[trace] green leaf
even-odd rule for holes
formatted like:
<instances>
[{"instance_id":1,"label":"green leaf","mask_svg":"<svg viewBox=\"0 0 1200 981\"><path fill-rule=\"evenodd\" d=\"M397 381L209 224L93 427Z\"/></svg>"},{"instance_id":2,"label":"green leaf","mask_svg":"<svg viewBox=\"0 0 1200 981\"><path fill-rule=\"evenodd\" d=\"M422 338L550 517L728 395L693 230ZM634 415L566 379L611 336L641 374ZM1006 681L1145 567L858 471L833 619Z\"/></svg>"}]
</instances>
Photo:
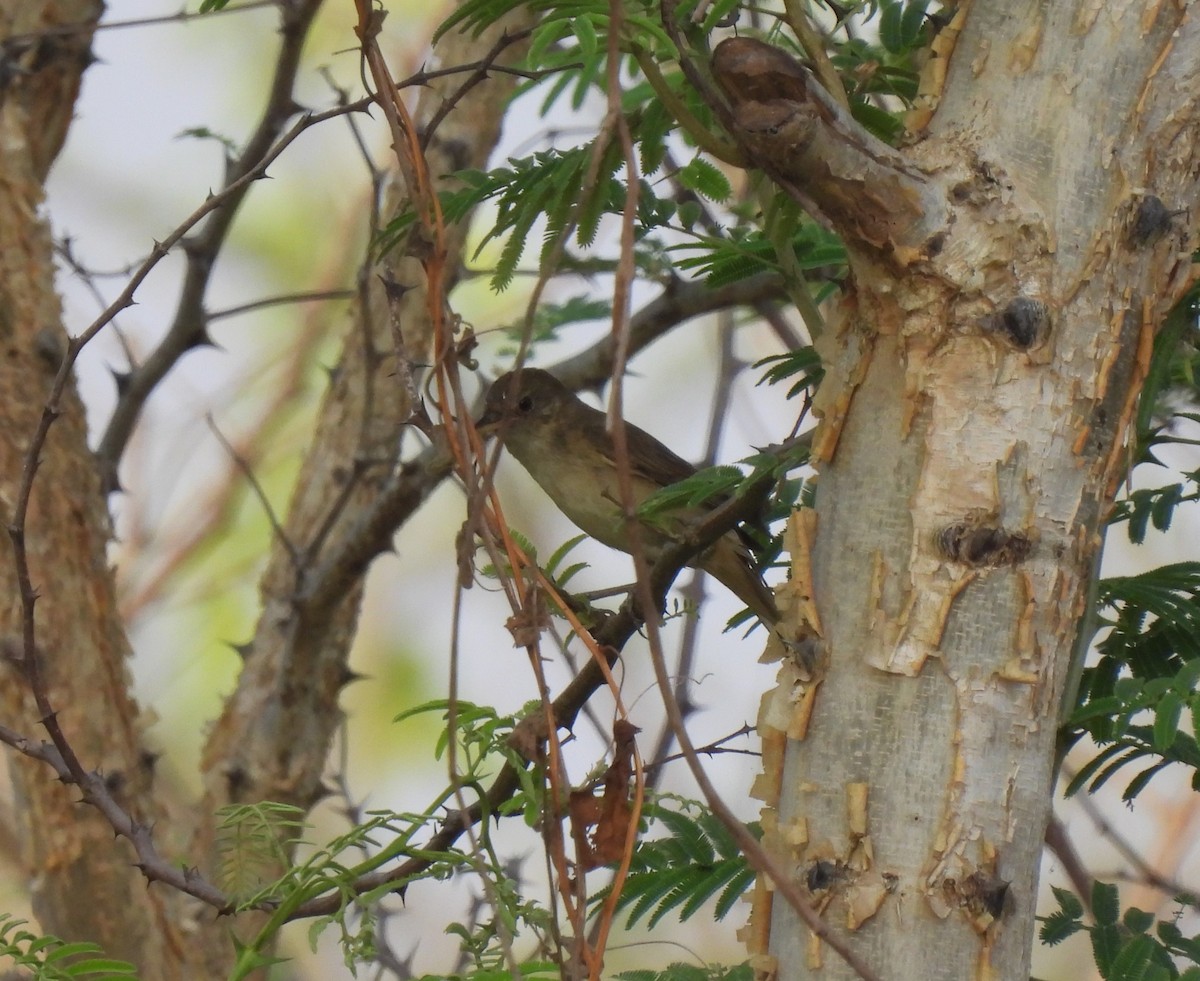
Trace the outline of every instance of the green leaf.
<instances>
[{"instance_id":1,"label":"green leaf","mask_svg":"<svg viewBox=\"0 0 1200 981\"><path fill-rule=\"evenodd\" d=\"M1052 892L1059 904L1060 909L1066 916L1076 919L1082 917L1084 910L1083 903L1073 891L1059 887L1052 887Z\"/></svg>"},{"instance_id":2,"label":"green leaf","mask_svg":"<svg viewBox=\"0 0 1200 981\"><path fill-rule=\"evenodd\" d=\"M903 4L897 0L881 0L880 6L881 12L879 23L879 34L880 42L889 53L896 54L904 51L904 44L901 26L903 11Z\"/></svg>"},{"instance_id":3,"label":"green leaf","mask_svg":"<svg viewBox=\"0 0 1200 981\"><path fill-rule=\"evenodd\" d=\"M691 918L709 899L717 895L718 918L724 915L753 883L754 877L731 834L715 816L693 805L676 811L660 801L647 803L643 816L668 830L666 837L639 840L627 878L617 905L618 910L628 910L628 925L633 925L648 915L647 926L653 928L669 913L677 910L680 920ZM592 900L600 902L607 893L602 892Z\"/></svg>"},{"instance_id":4,"label":"green leaf","mask_svg":"<svg viewBox=\"0 0 1200 981\"><path fill-rule=\"evenodd\" d=\"M1178 733L1180 719L1184 706L1184 700L1178 691L1172 690L1164 694L1156 707L1153 731L1153 746L1156 751L1163 753L1172 746Z\"/></svg>"},{"instance_id":5,"label":"green leaf","mask_svg":"<svg viewBox=\"0 0 1200 981\"><path fill-rule=\"evenodd\" d=\"M716 202L724 202L732 196L732 187L726 176L714 165L701 157L697 157L678 171L677 177L684 186L707 198Z\"/></svg>"},{"instance_id":6,"label":"green leaf","mask_svg":"<svg viewBox=\"0 0 1200 981\"><path fill-rule=\"evenodd\" d=\"M686 508L695 508L705 504L721 502L735 493L738 487L745 479L745 475L736 466L720 465L703 469L679 482L664 487L654 492L639 505L636 512L639 518L649 520Z\"/></svg>"},{"instance_id":7,"label":"green leaf","mask_svg":"<svg viewBox=\"0 0 1200 981\"><path fill-rule=\"evenodd\" d=\"M1145 788L1153 778L1170 764L1164 762L1143 771L1131 780L1122 793L1122 800L1128 802L1136 798Z\"/></svg>"},{"instance_id":8,"label":"green leaf","mask_svg":"<svg viewBox=\"0 0 1200 981\"><path fill-rule=\"evenodd\" d=\"M1078 918L1069 916L1060 911L1043 918L1039 936L1042 943L1048 946L1055 946L1084 928L1082 923Z\"/></svg>"},{"instance_id":9,"label":"green leaf","mask_svg":"<svg viewBox=\"0 0 1200 981\"><path fill-rule=\"evenodd\" d=\"M582 533L567 540L555 550L545 563L544 568L547 574L555 575L558 568L569 553L582 542L587 539L587 535Z\"/></svg>"},{"instance_id":10,"label":"green leaf","mask_svg":"<svg viewBox=\"0 0 1200 981\"><path fill-rule=\"evenodd\" d=\"M1125 913L1121 922L1133 933L1145 933L1155 924L1155 914L1131 906Z\"/></svg>"},{"instance_id":11,"label":"green leaf","mask_svg":"<svg viewBox=\"0 0 1200 981\"><path fill-rule=\"evenodd\" d=\"M1093 884L1091 899L1093 914L1098 924L1103 925L1112 925L1117 923L1120 914L1118 889L1116 885L1097 880Z\"/></svg>"},{"instance_id":12,"label":"green leaf","mask_svg":"<svg viewBox=\"0 0 1200 981\"><path fill-rule=\"evenodd\" d=\"M806 389L814 390L823 378L824 370L816 350L810 345L779 355L775 355L764 358L754 364L754 368L767 368L758 384L768 384L773 385L788 379L795 379L788 392L788 398L793 398Z\"/></svg>"},{"instance_id":13,"label":"green leaf","mask_svg":"<svg viewBox=\"0 0 1200 981\"><path fill-rule=\"evenodd\" d=\"M929 0L908 0L901 17L900 28L900 33L904 49L908 50L918 46L923 42L923 32L926 21L926 12Z\"/></svg>"},{"instance_id":14,"label":"green leaf","mask_svg":"<svg viewBox=\"0 0 1200 981\"><path fill-rule=\"evenodd\" d=\"M1113 980L1112 967L1113 963L1120 951L1121 941L1121 935L1119 929L1114 925L1094 927L1091 931L1091 940L1094 960L1102 976L1108 981Z\"/></svg>"},{"instance_id":15,"label":"green leaf","mask_svg":"<svg viewBox=\"0 0 1200 981\"><path fill-rule=\"evenodd\" d=\"M1142 934L1134 937L1126 943L1112 961L1108 976L1116 981L1147 981L1147 974L1151 967L1156 945L1154 939L1147 935Z\"/></svg>"},{"instance_id":16,"label":"green leaf","mask_svg":"<svg viewBox=\"0 0 1200 981\"><path fill-rule=\"evenodd\" d=\"M881 140L890 144L895 143L904 132L904 122L895 115L871 103L859 100L854 102L851 107L851 113L853 118Z\"/></svg>"}]
</instances>

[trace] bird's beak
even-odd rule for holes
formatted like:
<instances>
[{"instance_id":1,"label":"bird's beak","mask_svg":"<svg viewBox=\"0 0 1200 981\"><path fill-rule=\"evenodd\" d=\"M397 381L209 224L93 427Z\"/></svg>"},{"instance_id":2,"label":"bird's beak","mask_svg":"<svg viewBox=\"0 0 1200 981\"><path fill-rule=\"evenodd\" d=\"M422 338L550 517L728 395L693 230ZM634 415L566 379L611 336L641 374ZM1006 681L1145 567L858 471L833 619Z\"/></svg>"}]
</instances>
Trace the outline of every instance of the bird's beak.
<instances>
[{"instance_id":1,"label":"bird's beak","mask_svg":"<svg viewBox=\"0 0 1200 981\"><path fill-rule=\"evenodd\" d=\"M505 416L493 407L488 407L484 412L475 422L476 430L486 439L495 435L505 420Z\"/></svg>"}]
</instances>

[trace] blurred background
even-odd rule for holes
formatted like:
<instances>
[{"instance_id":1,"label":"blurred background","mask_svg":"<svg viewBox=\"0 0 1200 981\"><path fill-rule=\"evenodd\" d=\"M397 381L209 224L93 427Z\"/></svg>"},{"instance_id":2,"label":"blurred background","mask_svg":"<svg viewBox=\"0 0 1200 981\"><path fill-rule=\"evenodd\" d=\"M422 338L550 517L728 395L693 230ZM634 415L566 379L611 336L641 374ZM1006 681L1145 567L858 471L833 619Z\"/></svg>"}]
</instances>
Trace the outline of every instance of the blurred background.
<instances>
[{"instance_id":1,"label":"blurred background","mask_svg":"<svg viewBox=\"0 0 1200 981\"><path fill-rule=\"evenodd\" d=\"M252 470L275 512L282 513L347 321L348 292L368 245L369 171L352 124L376 167L390 167L389 138L379 120L361 116L329 121L303 134L253 189L222 255L209 299L213 344L187 354L150 399L121 472L123 491L111 497L115 532L112 552L133 644L137 696L158 718L153 732L164 776L194 791L204 734L241 667L234 645L249 639L258 609L257 580L271 534L267 513L228 447ZM68 143L52 173L47 208L62 251L59 282L69 331L80 333L124 286L131 267L222 183L225 144L240 145L257 119L273 65L277 15L267 4L205 17L180 16L179 0L118 0L100 30ZM363 809L422 810L446 784L445 764L432 756L442 717L428 714L394 724L393 717L448 691L456 573L454 542L464 516L463 493L448 481L373 568L352 665L364 678L346 689L344 742L329 765L347 794L318 809L308 839L318 843L345 830L345 800ZM625 394L626 415L688 459L700 460L709 441L711 407L731 363L748 364L783 349L766 324L722 324L713 318L690 322L636 358ZM1126 809L1116 788L1088 802L1061 805L1066 826L1095 874L1144 876L1119 848L1124 839L1160 874L1184 886L1199 882L1195 794L1167 778ZM695 651L693 738L699 744L720 741L755 721L760 693L773 683L775 668L758 664L764 634L722 630L740 604L711 583ZM485 580L466 592L457 626L460 697L514 712L538 695L529 665L505 628L509 607ZM173 316L182 264L169 257L139 289L136 304L84 351L78 370L94 433L102 429L115 400L114 374L152 349ZM457 941L441 934L448 920L468 918L477 883L417 885L388 923L388 944L418 974L452 971ZM307 48L301 101L317 110L362 93L352 3L328 3ZM729 963L745 958L732 933L745 917L737 910L716 930L705 916L615 941L611 970L698 958ZM738 374L715 456L729 463L787 435L797 415L780 388L756 387L757 371ZM455 311L480 334L481 386L507 368L513 342L499 329L522 318L532 276L496 294L483 275L466 280L452 298ZM539 118L540 94L532 93L509 116L497 160L544 145L582 141L594 133L605 106L586 100L576 114ZM498 480L508 520L548 555L576 532L511 461ZM388 1L384 35L394 77L403 78L432 60L428 41L448 6ZM1200 536L1194 512L1178 515L1168 543L1161 535L1138 549L1111 535L1105 572L1134 571L1193 555ZM280 979L350 978L331 930L310 955L304 924L291 929ZM624 659L624 698L648 745L663 728L661 700L636 640ZM727 800L749 821L759 807L747 794L759 767L755 756L732 752L713 756L710 769ZM587 541L573 554L591 565L574 585L585 589L630 581L630 559ZM1044 978L1087 978L1083 935L1057 949L1035 952L1035 973ZM504 827L499 839L526 881L545 880L538 837L522 827ZM577 779L603 754L609 733L583 719L571 748ZM533 361L544 366L585 347L609 329L598 322L536 350ZM1122 902L1169 915L1169 895L1140 887L1122 891ZM682 764L667 767L661 788L697 796ZM20 875L9 869L0 909L22 913ZM553 689L571 675L558 658L546 669ZM672 620L664 636L668 652L681 641L681 621ZM1053 860L1047 860L1045 883L1064 884ZM730 741L729 750L755 750L751 736ZM410 431L396 436L415 451L422 437ZM1138 478L1165 483L1170 475L1154 470ZM616 241L603 229L598 250ZM1190 542L1192 555L1170 552ZM595 717L609 718L601 699Z\"/></svg>"}]
</instances>

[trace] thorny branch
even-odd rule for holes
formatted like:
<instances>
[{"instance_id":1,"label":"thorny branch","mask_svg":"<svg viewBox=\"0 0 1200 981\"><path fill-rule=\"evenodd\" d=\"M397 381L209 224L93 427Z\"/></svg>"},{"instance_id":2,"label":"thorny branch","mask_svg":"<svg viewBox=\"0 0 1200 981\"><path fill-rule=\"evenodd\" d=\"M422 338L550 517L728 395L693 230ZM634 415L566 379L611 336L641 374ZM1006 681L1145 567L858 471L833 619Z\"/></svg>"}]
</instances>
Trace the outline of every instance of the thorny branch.
<instances>
[{"instance_id":1,"label":"thorny branch","mask_svg":"<svg viewBox=\"0 0 1200 981\"><path fill-rule=\"evenodd\" d=\"M449 812L436 833L421 847L420 853L393 869L369 874L354 884L353 892L359 895L391 885L397 890L404 890L407 882L430 866L432 860L428 857L451 847L471 827L499 813L500 806L520 790L519 769L510 763L503 767L479 801L467 808ZM637 596L632 593L617 611L607 616L591 633L599 649L605 653L606 665L591 659L551 703L551 714L558 728L570 730L584 704L603 685L605 672L615 661L631 637L648 622ZM708 547L752 513L756 504L748 497L738 497L714 510L694 530L692 538L665 551L651 569L649 580L656 608L660 610L675 578L691 558ZM342 895L333 894L309 902L295 910L294 919L333 914L345 902ZM538 709L518 725L530 740L546 739L545 716ZM528 742L525 734L518 741Z\"/></svg>"}]
</instances>

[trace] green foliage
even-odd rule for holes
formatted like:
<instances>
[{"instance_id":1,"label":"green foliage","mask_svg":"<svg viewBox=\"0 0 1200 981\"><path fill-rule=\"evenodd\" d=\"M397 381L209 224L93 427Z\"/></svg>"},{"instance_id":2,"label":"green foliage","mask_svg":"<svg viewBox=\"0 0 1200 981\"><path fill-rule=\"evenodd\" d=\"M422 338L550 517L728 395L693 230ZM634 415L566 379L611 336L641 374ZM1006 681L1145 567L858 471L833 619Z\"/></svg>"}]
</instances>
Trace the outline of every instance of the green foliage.
<instances>
[{"instance_id":1,"label":"green foliage","mask_svg":"<svg viewBox=\"0 0 1200 981\"><path fill-rule=\"evenodd\" d=\"M773 385L789 379L795 379L788 391L788 399L797 398L801 393L814 394L817 386L823 377L824 370L819 357L813 347L807 346L785 353L766 357L755 363L754 368L767 368L759 384L765 383Z\"/></svg>"},{"instance_id":2,"label":"green foliage","mask_svg":"<svg viewBox=\"0 0 1200 981\"><path fill-rule=\"evenodd\" d=\"M516 723L513 716L501 716L494 708L460 700L437 699L414 707L396 716L393 722L400 722L414 716L433 712L442 713L448 724L440 735L435 748L435 758L442 759L453 735L458 749L458 766L468 782L482 778L493 763L492 754L506 745Z\"/></svg>"},{"instance_id":3,"label":"green foliage","mask_svg":"<svg viewBox=\"0 0 1200 981\"><path fill-rule=\"evenodd\" d=\"M1186 408L1200 403L1200 392L1196 380L1196 295L1194 291L1177 305L1156 337L1146 380L1141 393L1134 423L1134 461L1162 466L1155 450L1168 445L1195 446L1197 441L1178 434L1180 422L1200 423L1200 415ZM1129 540L1138 544L1144 542L1150 525L1162 533L1169 528L1179 505L1200 502L1200 468L1180 473L1178 480L1160 487L1135 490L1115 505L1110 520L1111 524L1125 524Z\"/></svg>"},{"instance_id":4,"label":"green foliage","mask_svg":"<svg viewBox=\"0 0 1200 981\"><path fill-rule=\"evenodd\" d=\"M1193 503L1200 499L1200 471L1193 471L1184 475L1184 480L1157 488L1148 488L1134 491L1115 505L1112 522L1127 522L1128 539L1137 544L1143 544L1150 524L1158 531L1166 531L1173 520L1176 508L1183 503Z\"/></svg>"},{"instance_id":5,"label":"green foliage","mask_svg":"<svg viewBox=\"0 0 1200 981\"><path fill-rule=\"evenodd\" d=\"M562 302L541 304L536 310L531 325L523 319L505 329L514 342L524 341L527 345L526 354L530 353L537 344L557 337L561 328L569 325L611 319L612 307L610 301L581 296L574 296ZM515 344L500 349L500 355L515 355L518 349Z\"/></svg>"},{"instance_id":6,"label":"green foliage","mask_svg":"<svg viewBox=\"0 0 1200 981\"><path fill-rule=\"evenodd\" d=\"M577 574L589 566L585 561L567 562L575 548L588 538L586 534L579 534L568 539L557 548L540 568L546 577L560 593L566 594L569 583ZM537 562L537 550L523 534L511 528L509 534L531 560ZM485 565L480 570L480 574L488 578L499 578L499 572L494 565ZM575 610L577 614L586 614L586 603L576 596L572 598L578 601ZM551 603L551 612L558 614L562 612L555 604ZM505 574L512 576L512 571L505 561Z\"/></svg>"},{"instance_id":7,"label":"green foliage","mask_svg":"<svg viewBox=\"0 0 1200 981\"><path fill-rule=\"evenodd\" d=\"M1195 414L1170 406L1169 401L1176 394L1194 406L1200 396L1194 371L1197 333L1197 306L1200 296L1194 289L1176 305L1156 335L1147 375L1140 394L1135 423L1135 461L1160 463L1154 452L1156 447L1169 444L1196 445L1196 441L1174 435L1175 421L1181 418L1195 423L1199 419Z\"/></svg>"},{"instance_id":8,"label":"green foliage","mask_svg":"<svg viewBox=\"0 0 1200 981\"><path fill-rule=\"evenodd\" d=\"M446 221L460 221L484 202L492 202L496 209L494 222L476 249L476 258L489 241L506 235L492 280L493 288L500 292L511 283L535 225L544 223L543 245L539 262L545 266L561 239L573 232L576 244L583 248L592 245L603 215L623 213L627 196L625 184L615 175L623 162L618 143L609 140L597 153L595 142L568 150L549 150L509 161L510 165L487 171L463 171L456 175L466 187L440 196ZM677 208L673 202L655 197L647 183L641 182L637 220L644 230L660 226L670 219ZM406 212L390 223L381 234L379 246L385 253L412 224L412 212Z\"/></svg>"},{"instance_id":9,"label":"green foliage","mask_svg":"<svg viewBox=\"0 0 1200 981\"><path fill-rule=\"evenodd\" d=\"M1176 964L1177 959L1200 964L1200 938L1185 936L1174 921L1157 921L1153 914L1132 907L1121 914L1117 886L1095 881L1092 890L1091 901L1095 925L1085 924L1083 905L1073 893L1056 887L1053 891L1060 908L1042 919L1041 941L1052 946L1081 931L1089 932L1096 965L1104 981L1200 981L1200 968L1192 966L1182 970ZM1180 904L1195 904L1189 897L1180 897Z\"/></svg>"},{"instance_id":10,"label":"green foliage","mask_svg":"<svg viewBox=\"0 0 1200 981\"><path fill-rule=\"evenodd\" d=\"M217 811L218 825L216 845L219 858L218 882L222 889L234 896L244 896L258 891L266 882L274 882L291 861L290 851L305 827L305 811L298 806L269 802L226 806Z\"/></svg>"},{"instance_id":11,"label":"green foliage","mask_svg":"<svg viewBox=\"0 0 1200 981\"><path fill-rule=\"evenodd\" d=\"M889 53L896 55L903 55L923 47L928 41L926 13L930 0L880 0L879 35L880 42Z\"/></svg>"},{"instance_id":12,"label":"green foliage","mask_svg":"<svg viewBox=\"0 0 1200 981\"><path fill-rule=\"evenodd\" d=\"M712 502L714 506L731 498L746 478L737 466L721 465L703 469L683 480L657 490L637 507L638 517L650 521L674 511L685 508L695 508Z\"/></svg>"},{"instance_id":13,"label":"green foliage","mask_svg":"<svg viewBox=\"0 0 1200 981\"><path fill-rule=\"evenodd\" d=\"M683 186L715 202L725 202L733 195L732 187L723 173L712 164L700 157L696 157L676 173Z\"/></svg>"},{"instance_id":14,"label":"green foliage","mask_svg":"<svg viewBox=\"0 0 1200 981\"><path fill-rule=\"evenodd\" d=\"M755 975L752 967L747 963L733 966L711 965L700 966L676 962L661 971L645 970L634 970L617 973L616 978L620 981L753 981Z\"/></svg>"},{"instance_id":15,"label":"green foliage","mask_svg":"<svg viewBox=\"0 0 1200 981\"><path fill-rule=\"evenodd\" d=\"M500 291L512 284L536 234L538 274L611 275L617 260L597 245L605 217L623 214L637 179L633 261L641 277L662 283L688 275L715 289L762 273L777 276L818 303L836 291L846 274L846 251L835 235L768 197L736 200L734 187L712 157L723 138L708 106L678 67L684 57L703 67L717 38L709 35L739 8L736 0L715 0L693 21L698 4L685 2L678 11L688 51L679 52L662 26L660 6L648 0L623 0L617 38L609 0L466 0L438 30L479 32L519 6L539 12L523 68L537 76L520 90L539 94L542 114L608 98L610 68L617 68L623 88L615 99L636 155L638 174L631 176L617 131L607 126L583 145L538 150L491 169L460 171L440 198L447 223L459 223L488 208L475 259L491 244L499 247L490 285ZM266 941L305 898L332 891L341 898L340 910L312 927L338 926L349 965L372 955L373 923L349 916L377 897L354 895L351 882L390 861L418 857L431 863L408 880L445 878L469 868L487 881L489 920L451 924L467 965L448 977L492 981L512 977L511 940L522 936L548 951L559 928L548 911L526 896L491 849L489 821L479 825L480 848L472 854L423 849L430 825L459 791L482 800L482 781L512 762L521 788L500 810L539 828L545 821L544 774L518 757L510 742L518 720L486 706L441 700L420 705L396 718L437 711L447 720L434 755L454 754L457 782L420 814L378 813L269 883L264 869L283 867L301 826L298 814L270 805L229 814L228 879L249 905L270 899L277 911L260 938L238 950L245 973L265 963ZM1073 737L1088 733L1101 748L1071 786L1097 788L1126 766L1140 765L1124 794L1132 799L1162 767L1179 762L1200 775L1200 564L1186 563L1102 583L1099 662L1085 672ZM754 880L733 838L713 815L692 802L648 801L642 815L662 837L639 841L618 906L630 924L657 926L669 913L686 921L714 900L717 919L724 916ZM855 119L882 139L895 142L903 130L900 115L917 94L919 59L937 24L929 0L862 0L829 8L867 30L835 30L826 37L829 57L845 84ZM1196 940L1136 909L1121 914L1115 887L1098 885L1091 899L1097 923L1085 926L1083 904L1069 892L1055 890L1060 908L1043 922L1043 940L1050 945L1086 929L1105 979L1199 977L1172 967L1172 956L1200 960ZM1168 405L1171 399L1195 394L1196 359L1190 300L1159 335L1135 423L1135 462L1157 463L1161 447L1188 443L1175 424L1200 416ZM638 510L643 519L726 500L768 474L776 485L763 522L775 521L811 499L813 484L789 477L808 457L802 445L783 453L758 453L743 467L714 467L656 494ZM1170 525L1179 504L1200 500L1200 470L1167 487L1131 493L1113 512L1135 542ZM509 336L526 344L560 337L570 327L612 317L611 302L577 295L541 306ZM813 348L806 347L759 361L766 383L789 385L788 397L808 399L824 370ZM618 976L629 981L749 981L751 969L674 964L662 971L633 970ZM559 547L544 565L548 576L564 587L584 565L569 559L581 536ZM777 9L755 8L756 23L771 40L798 53ZM391 249L412 226L412 214L400 216L381 233L377 247ZM539 959L519 965L523 977L559 977L560 966ZM778 539L763 545L764 562L779 554ZM201 11L219 10L227 0L202 0ZM532 559L532 544L513 534Z\"/></svg>"},{"instance_id":16,"label":"green foliage","mask_svg":"<svg viewBox=\"0 0 1200 981\"><path fill-rule=\"evenodd\" d=\"M242 908L268 908L272 915L253 940L239 944L237 965L229 977L236 981L277 960L264 953L277 933L302 904L317 897L336 897L339 905L331 914L313 919L309 933L314 945L317 935L332 926L337 927L348 966L374 954L372 916L362 914L379 899L420 880L444 880L460 870L480 871L479 860L456 849L436 850L421 844L436 817L455 794L448 788L423 812L398 813L387 811L368 811L364 820L306 857L294 861L282 876L242 900ZM362 891L358 885L366 875L386 866L391 866L398 860L416 860L408 877L393 875L374 890Z\"/></svg>"},{"instance_id":17,"label":"green foliage","mask_svg":"<svg viewBox=\"0 0 1200 981\"><path fill-rule=\"evenodd\" d=\"M1161 567L1139 575L1106 579L1100 583L1099 602L1101 609L1116 612L1100 619L1107 633L1098 645L1099 661L1083 671L1079 706L1069 723L1078 733L1087 732L1102 750L1078 772L1067 789L1070 794L1086 784L1094 791L1123 768L1133 763L1151 761L1124 789L1125 800L1137 796L1151 777L1170 763L1182 763L1193 770L1193 786L1200 787L1200 751L1195 726L1200 717L1200 698L1195 689L1200 676L1200 563L1190 562ZM1180 727L1184 708L1190 710L1190 731Z\"/></svg>"},{"instance_id":18,"label":"green foliage","mask_svg":"<svg viewBox=\"0 0 1200 981\"><path fill-rule=\"evenodd\" d=\"M1098 661L1083 670L1076 712L1070 720L1070 742L1087 732L1100 748L1098 754L1079 770L1067 788L1070 794L1087 785L1093 791L1131 764L1142 764L1122 793L1127 801L1136 797L1155 775L1174 762L1191 768L1193 787L1200 789L1200 699L1195 690L1200 674L1200 563L1185 562L1160 567L1136 576L1115 577L1101 581L1097 593ZM1194 444L1176 433L1179 420L1195 422L1199 417L1185 408L1196 403L1198 394L1190 364L1194 358L1196 297L1193 293L1178 304L1158 333L1134 423L1134 461L1162 467L1154 449L1169 444ZM1109 523L1125 525L1130 540L1141 544L1150 526L1164 532L1169 528L1179 505L1200 499L1199 471L1190 471L1163 487L1134 491L1115 506ZM1180 728L1187 708L1190 725Z\"/></svg>"},{"instance_id":19,"label":"green foliage","mask_svg":"<svg viewBox=\"0 0 1200 981\"><path fill-rule=\"evenodd\" d=\"M8 960L10 967L29 971L20 975L34 981L75 981L82 978L91 981L136 981L136 969L126 962L101 956L102 949L92 942L67 943L55 937L39 935L23 929L27 921L12 918L9 914L0 914L0 959Z\"/></svg>"},{"instance_id":20,"label":"green foliage","mask_svg":"<svg viewBox=\"0 0 1200 981\"><path fill-rule=\"evenodd\" d=\"M627 923L630 927L648 915L647 926L652 928L669 913L676 912L680 920L685 921L697 912L712 898L716 897L715 916L720 921L754 882L754 876L731 833L716 816L696 803L676 798L661 797L645 804L641 815L651 828L659 824L667 833L662 837L649 840L640 839L635 847L629 873L617 903L618 911L628 911ZM592 899L597 906L608 896L608 890L603 890ZM761 833L755 824L748 827L757 836Z\"/></svg>"},{"instance_id":21,"label":"green foliage","mask_svg":"<svg viewBox=\"0 0 1200 981\"><path fill-rule=\"evenodd\" d=\"M774 244L763 230L757 227L739 226L721 235L697 235L694 241L672 247L673 253L696 253L674 261L677 269L702 275L707 286L715 288L765 272L780 273L783 269ZM836 237L810 220L801 220L796 226L790 241L796 258L796 264L802 271L829 270L833 279L841 279L846 260L845 248Z\"/></svg>"}]
</instances>

